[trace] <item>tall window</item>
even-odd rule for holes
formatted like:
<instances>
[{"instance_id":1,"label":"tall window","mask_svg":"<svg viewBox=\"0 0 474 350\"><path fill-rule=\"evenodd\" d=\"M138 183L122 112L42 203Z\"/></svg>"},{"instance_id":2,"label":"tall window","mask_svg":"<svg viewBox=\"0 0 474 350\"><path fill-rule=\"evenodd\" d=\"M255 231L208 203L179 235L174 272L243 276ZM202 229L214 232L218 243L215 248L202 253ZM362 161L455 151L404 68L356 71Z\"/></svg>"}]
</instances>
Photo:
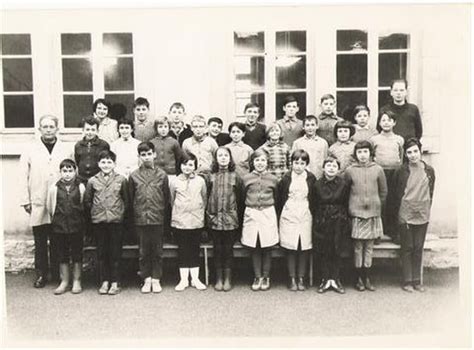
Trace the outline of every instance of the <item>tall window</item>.
<instances>
[{"instance_id":1,"label":"tall window","mask_svg":"<svg viewBox=\"0 0 474 350\"><path fill-rule=\"evenodd\" d=\"M366 31L358 30L337 30L337 37L336 72L337 80L336 98L337 104L337 114L345 119L349 119L355 105L360 104L367 104L368 78L368 36Z\"/></svg>"},{"instance_id":2,"label":"tall window","mask_svg":"<svg viewBox=\"0 0 474 350\"><path fill-rule=\"evenodd\" d=\"M374 33L361 30L338 30L336 35L337 39L336 65L337 95L337 113L345 119L351 119L353 108L358 104L368 104L377 107L377 110L391 100L390 93L390 84L393 79L408 79L409 39L409 34L388 32Z\"/></svg>"},{"instance_id":3,"label":"tall window","mask_svg":"<svg viewBox=\"0 0 474 350\"><path fill-rule=\"evenodd\" d=\"M301 31L262 31L258 32L234 32L234 112L236 116L242 116L245 104L252 102L256 103L260 106L261 114L267 122L283 117L282 105L286 96L292 95L298 100L300 108L299 116L304 116L306 112L307 78L306 61L306 31Z\"/></svg>"},{"instance_id":4,"label":"tall window","mask_svg":"<svg viewBox=\"0 0 474 350\"><path fill-rule=\"evenodd\" d=\"M1 34L1 65L2 95L5 128L29 128L34 127L34 95L32 65L31 38L29 34Z\"/></svg>"},{"instance_id":5,"label":"tall window","mask_svg":"<svg viewBox=\"0 0 474 350\"><path fill-rule=\"evenodd\" d=\"M134 98L133 41L131 33L106 33L102 34L90 33L61 34L61 47L64 121L65 127L78 127L83 117L92 114L92 105L95 98L104 97L113 104L123 104L130 111Z\"/></svg>"}]
</instances>

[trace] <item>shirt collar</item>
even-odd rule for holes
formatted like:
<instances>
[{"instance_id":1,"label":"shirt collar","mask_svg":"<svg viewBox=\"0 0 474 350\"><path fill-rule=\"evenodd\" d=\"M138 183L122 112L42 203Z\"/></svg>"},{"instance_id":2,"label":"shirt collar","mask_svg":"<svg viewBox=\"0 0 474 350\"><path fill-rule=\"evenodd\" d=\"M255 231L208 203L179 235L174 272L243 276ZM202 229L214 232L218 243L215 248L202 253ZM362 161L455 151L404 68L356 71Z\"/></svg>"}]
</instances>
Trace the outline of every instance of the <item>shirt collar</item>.
<instances>
[{"instance_id":1,"label":"shirt collar","mask_svg":"<svg viewBox=\"0 0 474 350\"><path fill-rule=\"evenodd\" d=\"M329 115L322 113L321 113L319 117L320 120L323 120L327 118L336 119L337 119L334 113L333 113Z\"/></svg>"},{"instance_id":2,"label":"shirt collar","mask_svg":"<svg viewBox=\"0 0 474 350\"><path fill-rule=\"evenodd\" d=\"M285 114L283 118L285 122L296 123L297 121L297 117L295 116L292 118L291 118L286 115Z\"/></svg>"},{"instance_id":3,"label":"shirt collar","mask_svg":"<svg viewBox=\"0 0 474 350\"><path fill-rule=\"evenodd\" d=\"M368 123L365 127L362 127L357 124L355 124L355 128L358 130L370 130L370 127Z\"/></svg>"}]
</instances>

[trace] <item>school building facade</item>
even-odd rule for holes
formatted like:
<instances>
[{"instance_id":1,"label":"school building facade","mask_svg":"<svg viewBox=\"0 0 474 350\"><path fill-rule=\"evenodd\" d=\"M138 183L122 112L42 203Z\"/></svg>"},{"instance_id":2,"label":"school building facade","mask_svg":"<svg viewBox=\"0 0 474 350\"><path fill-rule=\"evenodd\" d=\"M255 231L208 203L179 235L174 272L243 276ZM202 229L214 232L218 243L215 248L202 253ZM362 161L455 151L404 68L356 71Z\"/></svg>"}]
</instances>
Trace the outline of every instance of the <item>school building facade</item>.
<instances>
[{"instance_id":1,"label":"school building facade","mask_svg":"<svg viewBox=\"0 0 474 350\"><path fill-rule=\"evenodd\" d=\"M0 123L4 243L7 270L31 264L32 237L27 215L19 205L17 184L19 157L26 144L37 135L38 119L46 113L60 118L60 138L74 143L82 136L77 124L81 118L92 113L92 102L100 97L125 104L131 117L131 104L136 97L143 96L151 101L151 116L166 115L172 102L181 101L185 106L188 117L197 114L222 117L226 126L236 118L242 118L244 104L250 101L259 102L266 124L282 116L282 100L290 94L299 99L300 116L319 113L319 97L327 92L337 96L337 112L346 117L356 103L366 103L372 111L371 123L375 124L378 109L388 101L390 80L402 77L409 81L409 101L419 106L424 126L423 144L425 148L424 159L435 168L437 177L429 234L442 238L469 236L468 213L469 176L470 61L469 5L434 5L354 5L324 6L127 9L5 10L1 13Z\"/></svg>"}]
</instances>

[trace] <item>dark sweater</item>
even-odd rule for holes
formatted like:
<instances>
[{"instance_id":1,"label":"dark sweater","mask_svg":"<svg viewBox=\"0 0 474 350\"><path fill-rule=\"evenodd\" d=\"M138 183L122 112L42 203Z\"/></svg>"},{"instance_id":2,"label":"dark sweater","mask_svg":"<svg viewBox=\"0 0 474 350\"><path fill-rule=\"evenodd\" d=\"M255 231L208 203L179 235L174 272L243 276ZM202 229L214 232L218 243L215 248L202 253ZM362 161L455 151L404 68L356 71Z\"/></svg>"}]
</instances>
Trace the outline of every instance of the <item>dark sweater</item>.
<instances>
[{"instance_id":1,"label":"dark sweater","mask_svg":"<svg viewBox=\"0 0 474 350\"><path fill-rule=\"evenodd\" d=\"M265 124L257 123L254 129L250 130L246 124L246 131L242 141L248 145L254 150L255 150L261 146L266 142L266 128Z\"/></svg>"},{"instance_id":2,"label":"dark sweater","mask_svg":"<svg viewBox=\"0 0 474 350\"><path fill-rule=\"evenodd\" d=\"M99 172L98 161L98 156L100 152L105 150L109 150L110 148L109 144L105 141L97 137L92 140L85 140L84 138L75 144L75 150L74 155L75 159L78 169L79 178L84 182Z\"/></svg>"},{"instance_id":3,"label":"dark sweater","mask_svg":"<svg viewBox=\"0 0 474 350\"><path fill-rule=\"evenodd\" d=\"M403 137L405 141L411 138L415 137L418 139L422 138L423 131L421 118L419 110L417 106L413 104L407 102L400 106L395 104L392 102L382 107L379 116L377 120L377 129L380 133L381 129L379 123L381 117L384 111L389 110L396 114L396 124L393 129L393 132Z\"/></svg>"}]
</instances>

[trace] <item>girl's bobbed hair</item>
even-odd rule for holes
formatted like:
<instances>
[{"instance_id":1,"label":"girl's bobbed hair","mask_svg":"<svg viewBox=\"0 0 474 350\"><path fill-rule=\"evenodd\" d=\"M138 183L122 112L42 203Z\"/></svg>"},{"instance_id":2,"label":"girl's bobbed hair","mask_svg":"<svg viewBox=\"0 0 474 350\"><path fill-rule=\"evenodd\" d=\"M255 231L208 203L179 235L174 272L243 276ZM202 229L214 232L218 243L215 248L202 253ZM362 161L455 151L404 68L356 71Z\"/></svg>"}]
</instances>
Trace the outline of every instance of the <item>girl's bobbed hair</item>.
<instances>
[{"instance_id":1,"label":"girl's bobbed hair","mask_svg":"<svg viewBox=\"0 0 474 350\"><path fill-rule=\"evenodd\" d=\"M269 154L263 149L260 148L256 150L251 154L249 161L250 172L253 172L251 171L255 170L254 164L254 160L259 157L263 156L267 159L267 163L269 159Z\"/></svg>"},{"instance_id":2,"label":"girl's bobbed hair","mask_svg":"<svg viewBox=\"0 0 474 350\"><path fill-rule=\"evenodd\" d=\"M310 163L310 157L308 153L304 150L302 149L298 149L294 151L291 156L291 162L298 160L300 160L305 161L307 165Z\"/></svg>"},{"instance_id":3,"label":"girl's bobbed hair","mask_svg":"<svg viewBox=\"0 0 474 350\"><path fill-rule=\"evenodd\" d=\"M280 131L280 136L279 141L282 141L283 139L283 131L281 127L278 123L274 122L267 128L266 133L266 139L269 140L270 138L270 133L274 128L278 128Z\"/></svg>"},{"instance_id":4,"label":"girl's bobbed hair","mask_svg":"<svg viewBox=\"0 0 474 350\"><path fill-rule=\"evenodd\" d=\"M370 141L364 140L357 142L355 146L354 145L354 150L353 155L354 159L358 160L357 156L356 155L356 151L359 149L365 149L365 148L369 149L370 155L372 158L374 155L374 150L373 145Z\"/></svg>"},{"instance_id":5,"label":"girl's bobbed hair","mask_svg":"<svg viewBox=\"0 0 474 350\"><path fill-rule=\"evenodd\" d=\"M342 120L344 121L338 121L335 125L333 129L333 134L336 140L337 138L337 133L338 129L345 128L349 129L350 133L350 137L352 137L355 133L355 128L352 123L346 120Z\"/></svg>"},{"instance_id":6,"label":"girl's bobbed hair","mask_svg":"<svg viewBox=\"0 0 474 350\"><path fill-rule=\"evenodd\" d=\"M176 169L178 174L182 174L181 165L186 163L189 161L194 161L195 167L195 171L198 167L198 160L196 156L192 153L188 152L183 152L179 160L177 169Z\"/></svg>"},{"instance_id":7,"label":"girl's bobbed hair","mask_svg":"<svg viewBox=\"0 0 474 350\"><path fill-rule=\"evenodd\" d=\"M217 152L222 149L228 152L230 159L228 166L228 171L231 172L235 171L235 163L233 159L232 154L229 148L225 146L219 146L213 153L213 159L211 167L211 172L214 173L218 172L219 168L219 165L217 161Z\"/></svg>"}]
</instances>

